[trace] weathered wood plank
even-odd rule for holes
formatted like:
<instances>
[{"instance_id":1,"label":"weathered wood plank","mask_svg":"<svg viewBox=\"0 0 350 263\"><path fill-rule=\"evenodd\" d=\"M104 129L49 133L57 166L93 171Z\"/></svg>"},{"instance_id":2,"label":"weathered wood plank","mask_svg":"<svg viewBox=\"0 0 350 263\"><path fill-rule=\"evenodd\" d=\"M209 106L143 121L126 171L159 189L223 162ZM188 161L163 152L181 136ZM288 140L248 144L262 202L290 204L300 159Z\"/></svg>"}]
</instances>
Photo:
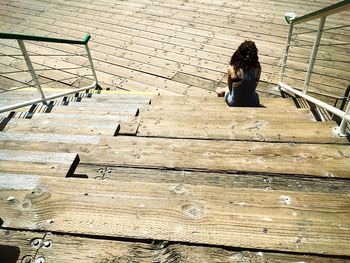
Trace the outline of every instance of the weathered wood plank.
<instances>
[{"instance_id":1,"label":"weathered wood plank","mask_svg":"<svg viewBox=\"0 0 350 263\"><path fill-rule=\"evenodd\" d=\"M53 174L57 176L69 176L73 174L80 160L78 155L73 153L48 152L44 152L19 150L20 149L14 150L4 149L2 148L0 152L0 173L19 173L32 174L49 175Z\"/></svg>"},{"instance_id":2,"label":"weathered wood plank","mask_svg":"<svg viewBox=\"0 0 350 263\"><path fill-rule=\"evenodd\" d=\"M174 102L174 105L154 105L141 109L139 115L143 118L153 120L157 118L166 119L174 119L174 121L182 117L184 121L191 122L195 117L198 122L207 122L221 120L223 125L228 121L239 121L250 120L265 119L271 121L286 121L286 116L288 116L288 121L291 122L298 122L296 121L311 123L316 121L314 116L309 109L303 108L294 108L290 109L278 108L274 109L259 107L229 107L222 103L218 104L210 104L210 103L177 105ZM202 117L199 120L198 117Z\"/></svg>"},{"instance_id":3,"label":"weathered wood plank","mask_svg":"<svg viewBox=\"0 0 350 263\"><path fill-rule=\"evenodd\" d=\"M251 260L258 262L261 260L286 261L306 261L311 263L326 262L346 262L340 258L335 258L289 254L229 250L199 246L189 246L177 244L154 244L135 242L123 242L119 241L87 238L76 237L65 235L57 235L49 233L30 232L10 230L0 230L0 236L3 243L0 240L0 252L6 261L0 261L5 263L14 262L20 263L25 256L34 260L44 258L46 262L80 262L92 263L95 262L126 262L131 261L143 263L159 262L164 263L172 262L176 263L205 262L214 262L212 263L227 262L235 263Z\"/></svg>"},{"instance_id":4,"label":"weathered wood plank","mask_svg":"<svg viewBox=\"0 0 350 263\"><path fill-rule=\"evenodd\" d=\"M96 163L97 157L103 154L104 160L99 164L128 166L137 167L148 167L178 169L221 171L230 171L274 173L301 174L326 177L349 177L349 166L348 159L350 155L350 149L347 145L307 144L297 144L275 143L252 142L199 140L128 137L124 137L120 136L112 139L104 146L96 147L91 151L80 154L82 163Z\"/></svg>"},{"instance_id":5,"label":"weathered wood plank","mask_svg":"<svg viewBox=\"0 0 350 263\"><path fill-rule=\"evenodd\" d=\"M30 190L14 190L3 187L0 193L0 207L4 212L2 216L4 222L3 227L53 231L111 236L143 238L213 244L250 248L338 255L350 255L349 238L350 222L347 215L350 205L346 194L306 193L300 194L284 190L267 191L257 189L253 191L242 188L224 188L217 187L150 183L128 183L108 181L96 181L93 185L88 179L67 179L39 177L37 186ZM119 222L111 225L110 222ZM12 195L14 199L8 200Z\"/></svg>"},{"instance_id":6,"label":"weathered wood plank","mask_svg":"<svg viewBox=\"0 0 350 263\"><path fill-rule=\"evenodd\" d=\"M214 173L197 171L184 171L168 170L152 169L132 168L122 167L85 164L81 164L76 168L76 173L83 175L87 178L101 180L109 180L125 182L165 183L176 184L188 184L198 186L205 185L226 188L246 188L266 190L286 190L296 192L311 192L334 193L341 193L345 194L350 191L350 185L347 179L322 178L303 176L299 176L280 174L271 175L255 174Z\"/></svg>"},{"instance_id":7,"label":"weathered wood plank","mask_svg":"<svg viewBox=\"0 0 350 263\"><path fill-rule=\"evenodd\" d=\"M29 150L34 148L43 151L60 151L78 153L82 163L115 166L183 170L220 171L218 172L235 171L246 173L284 174L342 178L349 178L349 164L350 148L346 145L322 144L305 144L283 143L228 141L177 139L118 136L106 138L101 137L99 145L76 144L67 146L67 144L61 143L20 142L16 141L0 141L1 149L18 149Z\"/></svg>"},{"instance_id":8,"label":"weathered wood plank","mask_svg":"<svg viewBox=\"0 0 350 263\"><path fill-rule=\"evenodd\" d=\"M206 119L205 118L199 121L195 118L184 119L180 117L176 118L172 117L162 117L151 119L146 117L141 119L137 132L138 136L164 137L175 138L188 138L238 140L251 141L249 140L262 141L285 142L322 143L337 143L344 144L349 143L347 139L337 135L335 129L337 127L336 123L330 123L310 122L295 120L290 122L283 120L276 120L265 118L254 118L248 119L236 118L232 116L232 120L222 120L220 117L214 120Z\"/></svg>"},{"instance_id":9,"label":"weathered wood plank","mask_svg":"<svg viewBox=\"0 0 350 263\"><path fill-rule=\"evenodd\" d=\"M100 140L101 136L89 135L75 135L63 134L41 133L25 133L5 132L0 132L0 141L18 141L47 142L58 143L81 144L98 144Z\"/></svg>"},{"instance_id":10,"label":"weathered wood plank","mask_svg":"<svg viewBox=\"0 0 350 263\"><path fill-rule=\"evenodd\" d=\"M152 107L161 107L165 108L165 107L169 108L174 106L175 107L179 105L186 106L200 106L205 107L206 105L215 106L215 108L219 107L229 109L223 98L213 97L188 96L184 97L179 96L175 97L167 96L155 96L151 102ZM294 103L291 99L273 98L262 96L260 100L261 105L266 107L277 108L286 108L295 107Z\"/></svg>"},{"instance_id":11,"label":"weathered wood plank","mask_svg":"<svg viewBox=\"0 0 350 263\"><path fill-rule=\"evenodd\" d=\"M106 115L95 116L92 114L86 114L82 113L78 114L62 113L36 113L31 116L32 119L51 120L56 121L57 119L58 123L60 119L64 119L64 122L78 122L82 121L82 125L84 125L84 122L88 121L90 124L95 123L99 123L97 124L105 126L104 125L108 126L108 124L117 123L124 121L128 119L128 116L124 115L120 116Z\"/></svg>"},{"instance_id":12,"label":"weathered wood plank","mask_svg":"<svg viewBox=\"0 0 350 263\"><path fill-rule=\"evenodd\" d=\"M80 120L77 122L73 119L44 119L19 119L13 118L4 124L2 131L10 132L31 133L43 133L66 134L73 134L80 135L78 134L91 135L114 135L119 128L119 122L111 122L107 120L107 122L100 122L92 123L88 120Z\"/></svg>"}]
</instances>

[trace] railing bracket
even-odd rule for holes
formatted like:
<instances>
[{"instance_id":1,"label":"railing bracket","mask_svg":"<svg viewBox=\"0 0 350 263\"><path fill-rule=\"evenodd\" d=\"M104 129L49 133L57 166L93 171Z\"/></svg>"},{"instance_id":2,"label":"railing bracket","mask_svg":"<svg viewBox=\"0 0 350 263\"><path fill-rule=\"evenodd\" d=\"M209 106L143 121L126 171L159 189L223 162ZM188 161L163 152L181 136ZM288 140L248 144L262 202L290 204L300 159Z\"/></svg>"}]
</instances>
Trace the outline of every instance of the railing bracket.
<instances>
[{"instance_id":1,"label":"railing bracket","mask_svg":"<svg viewBox=\"0 0 350 263\"><path fill-rule=\"evenodd\" d=\"M342 133L340 127L335 127L334 130L336 134L340 137L348 137L350 136L350 132L346 132L346 130L343 134L343 131Z\"/></svg>"}]
</instances>

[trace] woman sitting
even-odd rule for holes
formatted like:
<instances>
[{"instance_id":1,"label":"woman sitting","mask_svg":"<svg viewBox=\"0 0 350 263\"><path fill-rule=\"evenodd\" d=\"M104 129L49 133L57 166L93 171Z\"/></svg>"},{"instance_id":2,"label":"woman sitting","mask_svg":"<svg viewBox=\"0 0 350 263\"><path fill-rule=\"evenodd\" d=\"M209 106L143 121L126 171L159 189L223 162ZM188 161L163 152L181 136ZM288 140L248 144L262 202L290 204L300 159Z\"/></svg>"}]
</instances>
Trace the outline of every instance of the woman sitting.
<instances>
[{"instance_id":1,"label":"woman sitting","mask_svg":"<svg viewBox=\"0 0 350 263\"><path fill-rule=\"evenodd\" d=\"M261 69L258 56L258 51L254 42L250 41L245 41L240 45L231 58L230 65L228 65L228 88L219 88L216 90L218 97L224 97L227 104L231 107L237 106L238 107L256 107L260 104L258 95L256 92L256 88L260 79Z\"/></svg>"}]
</instances>

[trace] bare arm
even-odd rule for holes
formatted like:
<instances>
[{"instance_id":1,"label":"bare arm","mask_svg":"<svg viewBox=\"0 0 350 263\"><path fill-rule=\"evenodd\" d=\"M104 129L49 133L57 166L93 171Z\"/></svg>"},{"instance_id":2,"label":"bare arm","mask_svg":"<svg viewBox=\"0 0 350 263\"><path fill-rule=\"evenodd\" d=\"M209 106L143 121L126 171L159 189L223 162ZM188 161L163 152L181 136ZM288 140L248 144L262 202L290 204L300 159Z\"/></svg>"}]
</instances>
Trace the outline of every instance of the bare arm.
<instances>
[{"instance_id":1,"label":"bare arm","mask_svg":"<svg viewBox=\"0 0 350 263\"><path fill-rule=\"evenodd\" d=\"M242 79L243 75L243 70L241 69L238 70L237 73L237 75L233 66L230 65L226 68L228 68L228 87L230 91L231 91L233 87L235 88L240 86L240 82L234 82L234 80L241 79ZM235 84L234 86L233 83Z\"/></svg>"},{"instance_id":2,"label":"bare arm","mask_svg":"<svg viewBox=\"0 0 350 263\"><path fill-rule=\"evenodd\" d=\"M232 66L229 65L227 68L228 68L227 79L228 87L230 92L232 89L232 72L230 71L234 71Z\"/></svg>"}]
</instances>

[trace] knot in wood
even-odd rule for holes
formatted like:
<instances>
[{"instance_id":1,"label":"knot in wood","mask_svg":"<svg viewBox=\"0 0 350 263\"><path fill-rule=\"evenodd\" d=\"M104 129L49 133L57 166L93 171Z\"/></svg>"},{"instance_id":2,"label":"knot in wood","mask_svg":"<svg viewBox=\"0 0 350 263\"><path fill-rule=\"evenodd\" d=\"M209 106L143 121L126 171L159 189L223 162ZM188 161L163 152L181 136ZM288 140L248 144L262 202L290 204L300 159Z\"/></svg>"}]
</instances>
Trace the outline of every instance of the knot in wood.
<instances>
[{"instance_id":1,"label":"knot in wood","mask_svg":"<svg viewBox=\"0 0 350 263\"><path fill-rule=\"evenodd\" d=\"M200 204L187 204L182 206L182 210L184 214L187 218L196 220L201 219L203 218L205 213L204 206Z\"/></svg>"},{"instance_id":2,"label":"knot in wood","mask_svg":"<svg viewBox=\"0 0 350 263\"><path fill-rule=\"evenodd\" d=\"M179 195L184 195L187 191L187 189L181 184L177 185L171 190L176 194Z\"/></svg>"},{"instance_id":3,"label":"knot in wood","mask_svg":"<svg viewBox=\"0 0 350 263\"><path fill-rule=\"evenodd\" d=\"M32 207L32 202L27 198L25 198L22 203L22 208L24 209L28 209Z\"/></svg>"}]
</instances>

